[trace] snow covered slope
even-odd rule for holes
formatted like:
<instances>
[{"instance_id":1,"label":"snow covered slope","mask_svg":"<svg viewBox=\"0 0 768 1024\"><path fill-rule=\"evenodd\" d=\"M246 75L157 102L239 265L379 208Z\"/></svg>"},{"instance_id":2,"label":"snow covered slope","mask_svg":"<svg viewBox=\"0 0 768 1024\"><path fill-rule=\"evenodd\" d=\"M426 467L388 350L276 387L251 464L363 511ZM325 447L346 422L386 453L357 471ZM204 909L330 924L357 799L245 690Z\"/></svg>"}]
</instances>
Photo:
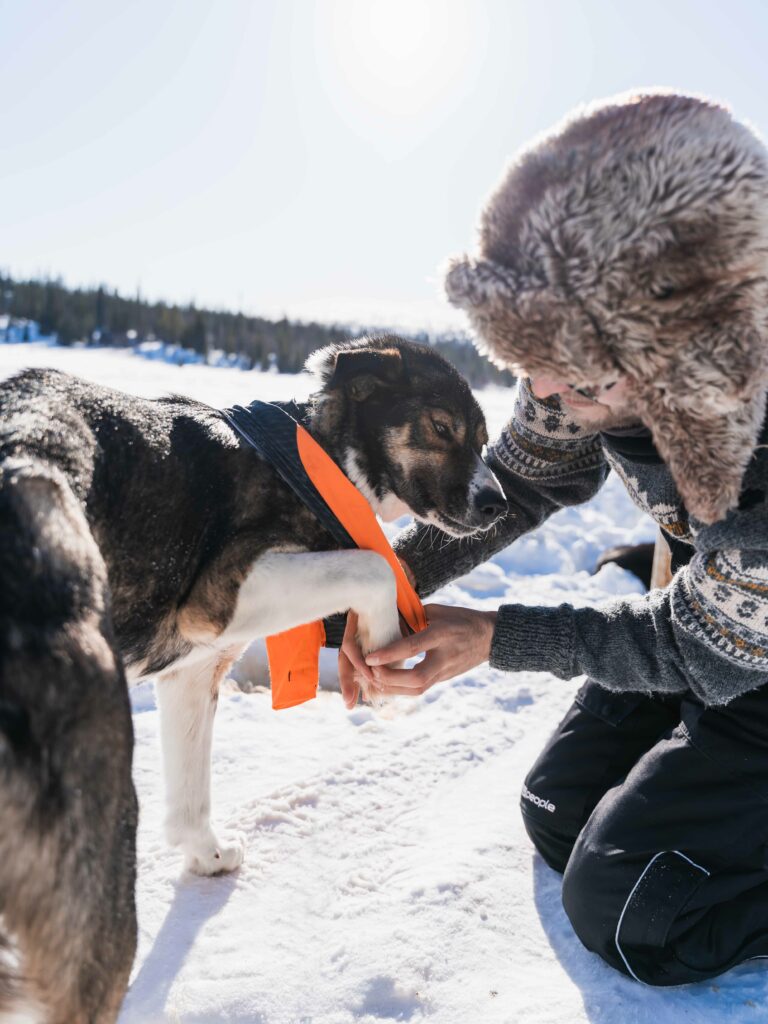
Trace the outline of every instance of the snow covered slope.
<instances>
[{"instance_id":1,"label":"snow covered slope","mask_svg":"<svg viewBox=\"0 0 768 1024\"><path fill-rule=\"evenodd\" d=\"M213 794L216 820L248 834L247 862L234 876L208 879L182 875L179 856L164 845L161 828L163 802L156 713L151 683L133 691L137 743L135 777L141 805L138 894L140 946L121 1024L167 1021L188 1024L379 1024L390 1021L438 1024L658 1024L762 1021L768 988L764 966L756 961L711 983L665 991L646 988L619 976L578 944L559 903L560 878L534 856L516 811L520 782L552 728L567 708L577 687L542 674L506 675L484 668L434 688L418 701L399 700L379 716L362 707L347 713L336 693L324 692L309 705L273 714L258 648L241 670L257 688L250 694L233 691L220 701L214 744ZM613 566L588 575L599 553L612 544L653 538L653 527L631 504L617 481L611 480L590 505L560 513L538 531L440 594L441 601L491 608L505 600L587 604L640 589L632 577ZM305 397L310 379L191 366L178 368L105 350L70 350L0 345L0 377L27 365L51 365L149 397L175 390L220 406L259 398ZM477 393L494 431L509 412L509 393L493 389Z\"/></svg>"}]
</instances>

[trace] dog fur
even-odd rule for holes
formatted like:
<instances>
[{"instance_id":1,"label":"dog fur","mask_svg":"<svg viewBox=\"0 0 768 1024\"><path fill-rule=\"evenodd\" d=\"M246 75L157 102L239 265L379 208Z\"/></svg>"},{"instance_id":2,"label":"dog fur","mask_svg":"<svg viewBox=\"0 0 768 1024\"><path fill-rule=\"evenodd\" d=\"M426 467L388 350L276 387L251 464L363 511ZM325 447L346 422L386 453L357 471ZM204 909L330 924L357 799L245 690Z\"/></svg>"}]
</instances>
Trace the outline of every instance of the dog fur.
<instances>
[{"instance_id":1,"label":"dog fur","mask_svg":"<svg viewBox=\"0 0 768 1024\"><path fill-rule=\"evenodd\" d=\"M113 1021L122 1000L135 947L134 897L136 802L131 779L132 730L125 678L156 677L168 805L166 830L190 869L206 875L237 868L244 856L243 836L217 834L210 824L210 745L219 684L231 663L253 639L352 608L359 614L362 649L371 650L399 636L394 577L384 559L370 551L336 549L332 539L271 468L240 440L218 410L180 397L148 402L52 371L25 371L0 385L0 811L0 955L0 1000L22 998L41 1007L49 1024ZM390 337L323 349L310 362L321 386L305 411L306 428L353 477L378 511L393 518L407 511L458 536L491 526L505 508L503 493L480 456L487 438L483 416L466 382L435 351Z\"/></svg>"}]
</instances>

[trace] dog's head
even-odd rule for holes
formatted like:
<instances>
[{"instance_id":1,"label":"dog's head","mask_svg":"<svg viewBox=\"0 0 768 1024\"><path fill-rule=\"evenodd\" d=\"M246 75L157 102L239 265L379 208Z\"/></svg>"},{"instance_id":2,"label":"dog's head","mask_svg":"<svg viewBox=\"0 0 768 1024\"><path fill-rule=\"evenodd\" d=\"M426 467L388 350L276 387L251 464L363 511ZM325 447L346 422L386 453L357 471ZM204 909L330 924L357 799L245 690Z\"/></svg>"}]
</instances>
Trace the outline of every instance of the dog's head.
<instances>
[{"instance_id":1,"label":"dog's head","mask_svg":"<svg viewBox=\"0 0 768 1024\"><path fill-rule=\"evenodd\" d=\"M314 425L341 465L383 519L391 520L407 513L456 537L490 528L508 507L502 490L480 454L488 439L484 416L466 381L447 361L429 347L407 342L392 335L329 346L311 355L306 368L320 379L322 390L314 396Z\"/></svg>"}]
</instances>

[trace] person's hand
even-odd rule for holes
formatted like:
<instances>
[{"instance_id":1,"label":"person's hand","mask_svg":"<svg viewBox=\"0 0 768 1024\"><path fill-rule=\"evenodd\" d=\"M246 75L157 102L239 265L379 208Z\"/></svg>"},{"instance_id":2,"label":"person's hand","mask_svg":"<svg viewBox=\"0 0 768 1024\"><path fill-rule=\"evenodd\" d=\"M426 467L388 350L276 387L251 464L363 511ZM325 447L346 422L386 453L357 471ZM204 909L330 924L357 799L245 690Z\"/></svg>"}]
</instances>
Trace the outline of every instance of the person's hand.
<instances>
[{"instance_id":1,"label":"person's hand","mask_svg":"<svg viewBox=\"0 0 768 1024\"><path fill-rule=\"evenodd\" d=\"M497 614L459 607L430 604L424 607L429 624L426 630L411 635L369 654L365 660L366 667L373 672L373 687L385 695L420 695L433 685L462 673L488 660ZM426 657L411 669L387 668L391 664L417 655L426 651Z\"/></svg>"},{"instance_id":2,"label":"person's hand","mask_svg":"<svg viewBox=\"0 0 768 1024\"><path fill-rule=\"evenodd\" d=\"M351 710L356 704L359 697L361 675L371 687L373 683L373 673L366 663L356 639L358 623L358 615L350 609L347 615L345 631L338 658L338 671L340 683L341 694L346 707ZM400 563L411 585L415 587L415 580L412 570L401 558Z\"/></svg>"},{"instance_id":3,"label":"person's hand","mask_svg":"<svg viewBox=\"0 0 768 1024\"><path fill-rule=\"evenodd\" d=\"M343 639L338 658L338 670L342 697L346 707L350 709L354 708L358 700L360 689L360 676L366 679L371 686L373 685L373 675L371 670L366 664L356 638L358 623L358 615L350 609L347 615L346 626Z\"/></svg>"}]
</instances>

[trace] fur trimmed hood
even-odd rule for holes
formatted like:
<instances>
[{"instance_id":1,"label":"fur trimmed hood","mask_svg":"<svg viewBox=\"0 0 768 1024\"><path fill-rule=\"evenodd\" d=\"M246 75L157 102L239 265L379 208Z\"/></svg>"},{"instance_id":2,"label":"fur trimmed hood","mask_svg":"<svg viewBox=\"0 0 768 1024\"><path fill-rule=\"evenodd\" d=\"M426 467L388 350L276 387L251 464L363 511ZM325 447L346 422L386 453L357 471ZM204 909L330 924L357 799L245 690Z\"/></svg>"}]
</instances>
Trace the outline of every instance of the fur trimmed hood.
<instances>
[{"instance_id":1,"label":"fur trimmed hood","mask_svg":"<svg viewBox=\"0 0 768 1024\"><path fill-rule=\"evenodd\" d=\"M450 301L467 312L480 348L499 365L559 377L577 386L597 386L627 375L633 406L649 429L690 513L704 523L715 522L738 504L742 478L762 429L768 380L768 153L758 137L720 105L693 96L659 91L616 97L580 111L519 154L488 201L481 216L478 256L455 259L449 267L445 286Z\"/></svg>"}]
</instances>

